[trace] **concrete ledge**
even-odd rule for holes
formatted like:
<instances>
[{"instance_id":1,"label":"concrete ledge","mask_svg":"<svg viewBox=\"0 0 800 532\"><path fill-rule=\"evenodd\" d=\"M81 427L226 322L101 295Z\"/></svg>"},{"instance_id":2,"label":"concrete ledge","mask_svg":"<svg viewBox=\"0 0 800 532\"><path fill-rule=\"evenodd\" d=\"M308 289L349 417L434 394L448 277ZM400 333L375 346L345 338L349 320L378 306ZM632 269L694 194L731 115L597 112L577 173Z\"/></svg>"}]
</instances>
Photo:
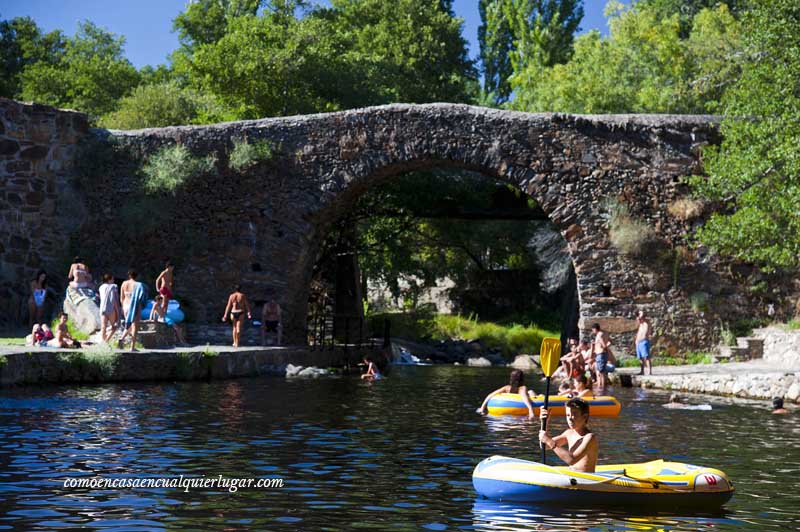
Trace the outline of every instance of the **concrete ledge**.
<instances>
[{"instance_id":1,"label":"concrete ledge","mask_svg":"<svg viewBox=\"0 0 800 532\"><path fill-rule=\"evenodd\" d=\"M619 378L630 379L633 386L704 394L756 399L770 399L774 397L781 397L788 402L800 403L800 367L789 370L781 370L760 360L751 362L679 366L654 366L654 375L638 376L638 370L623 368L617 371Z\"/></svg>"},{"instance_id":2,"label":"concrete ledge","mask_svg":"<svg viewBox=\"0 0 800 532\"><path fill-rule=\"evenodd\" d=\"M357 349L351 346L346 353L340 346L333 350L312 350L305 346L238 348L227 346L206 346L202 347L145 350L133 353L129 351L93 349L75 350L30 347L4 348L0 351L0 386L31 384L90 383L137 381L220 379L278 374L283 374L286 364L323 367L345 367L359 362L366 354L378 355L377 351L367 348Z\"/></svg>"}]
</instances>

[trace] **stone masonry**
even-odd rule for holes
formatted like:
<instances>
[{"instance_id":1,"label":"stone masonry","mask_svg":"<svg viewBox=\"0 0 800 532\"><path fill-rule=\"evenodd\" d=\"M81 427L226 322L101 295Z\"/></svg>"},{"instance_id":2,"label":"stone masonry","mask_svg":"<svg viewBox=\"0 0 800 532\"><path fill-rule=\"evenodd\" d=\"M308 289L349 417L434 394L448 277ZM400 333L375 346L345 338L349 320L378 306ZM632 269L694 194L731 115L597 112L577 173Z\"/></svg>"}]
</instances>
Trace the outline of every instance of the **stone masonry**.
<instances>
[{"instance_id":1,"label":"stone masonry","mask_svg":"<svg viewBox=\"0 0 800 532\"><path fill-rule=\"evenodd\" d=\"M792 284L767 277L750 267L725 262L690 244L687 237L713 206L690 217L672 215L669 207L689 194L681 178L700 171L699 147L719 141L715 117L646 115L579 116L509 112L453 104L395 105L327 114L133 131L86 130L83 115L0 100L3 227L0 231L1 294L24 294L20 283L33 276L34 268L68 254L66 234L95 271L110 271L121 278L128 266L135 266L150 285L167 255L176 261L176 295L192 323L219 323L230 286L239 282L253 301L264 300L270 292L283 304L285 341L305 343L309 280L323 240L332 223L368 189L411 170L436 167L473 170L515 184L537 201L567 241L578 281L580 326L584 332L597 320L609 330L620 352L630 351L635 311L642 308L653 318L660 350L671 353L709 347L717 341L720 324L765 313L768 301L775 303L779 316L790 313ZM198 156L216 154L217 168L213 175L195 176L172 193L145 194L141 168L147 157L178 142ZM656 242L639 257L624 256L609 240L609 199L626 205L632 217L653 229ZM228 155L235 139L266 140L276 146L273 158L240 173L228 168ZM75 142L83 135L81 157L108 163L91 172L75 172L72 196L57 193L58 187L67 187L66 171L74 165ZM23 154L36 145L43 162L27 164ZM39 205L42 212L32 215L40 225L23 225L24 215ZM22 189L35 193L38 186L47 191L40 205L36 194L23 201ZM70 209L69 224L56 219L61 209ZM50 133L35 133L34 122L44 128ZM756 283L767 289L751 290Z\"/></svg>"}]
</instances>

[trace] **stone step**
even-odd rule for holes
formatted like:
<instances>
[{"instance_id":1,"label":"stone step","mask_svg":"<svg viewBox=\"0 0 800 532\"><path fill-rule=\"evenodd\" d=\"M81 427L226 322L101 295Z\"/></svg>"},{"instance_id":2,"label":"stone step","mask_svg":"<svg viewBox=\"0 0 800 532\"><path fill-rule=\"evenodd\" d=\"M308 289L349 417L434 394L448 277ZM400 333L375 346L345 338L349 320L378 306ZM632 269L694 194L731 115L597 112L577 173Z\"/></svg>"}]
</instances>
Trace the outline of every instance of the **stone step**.
<instances>
[{"instance_id":1,"label":"stone step","mask_svg":"<svg viewBox=\"0 0 800 532\"><path fill-rule=\"evenodd\" d=\"M749 358L752 359L763 358L764 352L764 338L748 337L737 337L737 343L738 347L742 347L748 349L749 353Z\"/></svg>"},{"instance_id":2,"label":"stone step","mask_svg":"<svg viewBox=\"0 0 800 532\"><path fill-rule=\"evenodd\" d=\"M712 355L712 363L717 363L723 361L744 361L749 360L749 355L750 351L748 347L730 346L719 346L717 352Z\"/></svg>"}]
</instances>

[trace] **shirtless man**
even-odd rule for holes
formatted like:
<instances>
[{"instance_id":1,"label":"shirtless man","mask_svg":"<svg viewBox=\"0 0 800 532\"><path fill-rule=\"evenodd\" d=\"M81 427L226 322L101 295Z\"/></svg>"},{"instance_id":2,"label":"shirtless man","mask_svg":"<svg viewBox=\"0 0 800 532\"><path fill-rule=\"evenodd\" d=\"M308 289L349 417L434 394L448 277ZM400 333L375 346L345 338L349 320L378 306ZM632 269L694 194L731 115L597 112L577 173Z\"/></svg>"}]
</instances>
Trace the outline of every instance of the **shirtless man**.
<instances>
[{"instance_id":1,"label":"shirtless man","mask_svg":"<svg viewBox=\"0 0 800 532\"><path fill-rule=\"evenodd\" d=\"M47 345L51 347L68 348L77 348L81 347L80 343L71 336L68 330L67 322L68 320L68 315L62 312L60 315L60 320L56 330L55 338L47 342Z\"/></svg>"},{"instance_id":2,"label":"shirtless man","mask_svg":"<svg viewBox=\"0 0 800 532\"><path fill-rule=\"evenodd\" d=\"M229 297L222 319L223 322L227 321L229 315L231 319L232 325L233 347L240 347L241 326L244 320L245 311L248 319L251 319L251 312L249 303L246 296L242 293L240 285L235 285L233 293Z\"/></svg>"},{"instance_id":3,"label":"shirtless man","mask_svg":"<svg viewBox=\"0 0 800 532\"><path fill-rule=\"evenodd\" d=\"M641 365L640 375L644 375L646 370L652 376L652 369L650 357L650 338L652 327L650 322L645 316L644 311L638 311L636 319L638 324L638 328L635 340L635 347L636 353Z\"/></svg>"},{"instance_id":4,"label":"shirtless man","mask_svg":"<svg viewBox=\"0 0 800 532\"><path fill-rule=\"evenodd\" d=\"M278 303L271 298L267 303L264 304L262 314L262 326L261 331L262 345L266 345L266 335L270 333L276 333L277 345L281 344L282 331L281 314L281 309Z\"/></svg>"},{"instance_id":5,"label":"shirtless man","mask_svg":"<svg viewBox=\"0 0 800 532\"><path fill-rule=\"evenodd\" d=\"M600 323L594 323L591 328L592 332L595 336L594 346L593 350L595 357L595 362L598 386L601 392L605 389L608 370L607 366L609 361L611 341L605 332L601 330Z\"/></svg>"},{"instance_id":6,"label":"shirtless man","mask_svg":"<svg viewBox=\"0 0 800 532\"><path fill-rule=\"evenodd\" d=\"M164 308L168 309L169 300L173 298L172 292L174 267L171 261L167 259L165 266L165 268L156 279L155 285L157 293L163 296L164 302Z\"/></svg>"},{"instance_id":7,"label":"shirtless man","mask_svg":"<svg viewBox=\"0 0 800 532\"><path fill-rule=\"evenodd\" d=\"M125 321L126 329L118 342L118 347L122 348L123 342L128 335L131 334L131 351L136 352L136 340L138 332L138 326L140 319L141 310L144 303L144 289L141 283L136 280L139 274L134 270L129 270L128 275L129 279L123 282L120 289L121 295L121 303L125 316Z\"/></svg>"},{"instance_id":8,"label":"shirtless man","mask_svg":"<svg viewBox=\"0 0 800 532\"><path fill-rule=\"evenodd\" d=\"M572 398L566 404L566 419L569 428L554 439L547 434L547 410L542 407L540 417L545 423L545 430L539 430L539 440L546 448L554 451L557 456L569 466L571 470L583 472L594 472L598 458L599 444L598 438L588 429L589 407L587 402L578 398Z\"/></svg>"}]
</instances>

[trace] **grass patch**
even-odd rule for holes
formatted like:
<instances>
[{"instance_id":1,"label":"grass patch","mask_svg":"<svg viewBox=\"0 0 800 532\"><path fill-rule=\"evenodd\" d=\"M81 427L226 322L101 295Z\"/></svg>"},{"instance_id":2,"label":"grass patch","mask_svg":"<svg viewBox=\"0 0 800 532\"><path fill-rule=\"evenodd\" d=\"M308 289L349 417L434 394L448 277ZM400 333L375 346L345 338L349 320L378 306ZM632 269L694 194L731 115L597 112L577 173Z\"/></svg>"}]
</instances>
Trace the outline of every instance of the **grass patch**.
<instances>
[{"instance_id":1,"label":"grass patch","mask_svg":"<svg viewBox=\"0 0 800 532\"><path fill-rule=\"evenodd\" d=\"M668 212L674 217L683 221L687 221L699 217L702 213L704 209L704 203L699 200L691 198L682 198L671 203L668 207Z\"/></svg>"},{"instance_id":2,"label":"grass patch","mask_svg":"<svg viewBox=\"0 0 800 532\"><path fill-rule=\"evenodd\" d=\"M644 254L649 244L655 241L656 237L655 232L651 226L631 216L628 206L616 200L606 202L606 208L609 213L609 237L612 243L623 255L632 256L638 256Z\"/></svg>"},{"instance_id":3,"label":"grass patch","mask_svg":"<svg viewBox=\"0 0 800 532\"><path fill-rule=\"evenodd\" d=\"M275 152L275 148L274 144L268 141L258 141L251 143L245 140L234 140L234 146L229 157L229 167L234 170L239 171L245 171L261 163L268 162L273 159Z\"/></svg>"},{"instance_id":4,"label":"grass patch","mask_svg":"<svg viewBox=\"0 0 800 532\"><path fill-rule=\"evenodd\" d=\"M553 329L532 323L525 325L518 323L505 324L485 321L480 321L474 316L466 317L458 315L438 315L423 311L417 312L377 314L370 317L372 324L379 327L371 330L382 331L383 318L391 320L391 335L416 340L429 341L450 340L479 341L487 348L500 350L507 359L519 353L538 353L543 337L560 337L560 333Z\"/></svg>"},{"instance_id":5,"label":"grass patch","mask_svg":"<svg viewBox=\"0 0 800 532\"><path fill-rule=\"evenodd\" d=\"M14 338L0 338L0 345L11 346L25 346L25 338L12 337Z\"/></svg>"},{"instance_id":6,"label":"grass patch","mask_svg":"<svg viewBox=\"0 0 800 532\"><path fill-rule=\"evenodd\" d=\"M91 346L81 351L77 352L62 354L58 354L58 359L66 364L78 372L82 375L89 373L108 379L113 377L119 360L120 355L114 351L111 347L106 344L98 344L100 345Z\"/></svg>"},{"instance_id":7,"label":"grass patch","mask_svg":"<svg viewBox=\"0 0 800 532\"><path fill-rule=\"evenodd\" d=\"M214 173L217 159L215 155L209 155L205 157L196 157L183 145L178 145L164 147L149 158L141 170L145 177L144 184L145 190L150 193L159 192L168 192L174 194L176 190L192 178L199 175Z\"/></svg>"},{"instance_id":8,"label":"grass patch","mask_svg":"<svg viewBox=\"0 0 800 532\"><path fill-rule=\"evenodd\" d=\"M796 318L791 320L786 324L786 328L787 328L791 330L796 330L800 329L800 319Z\"/></svg>"}]
</instances>

